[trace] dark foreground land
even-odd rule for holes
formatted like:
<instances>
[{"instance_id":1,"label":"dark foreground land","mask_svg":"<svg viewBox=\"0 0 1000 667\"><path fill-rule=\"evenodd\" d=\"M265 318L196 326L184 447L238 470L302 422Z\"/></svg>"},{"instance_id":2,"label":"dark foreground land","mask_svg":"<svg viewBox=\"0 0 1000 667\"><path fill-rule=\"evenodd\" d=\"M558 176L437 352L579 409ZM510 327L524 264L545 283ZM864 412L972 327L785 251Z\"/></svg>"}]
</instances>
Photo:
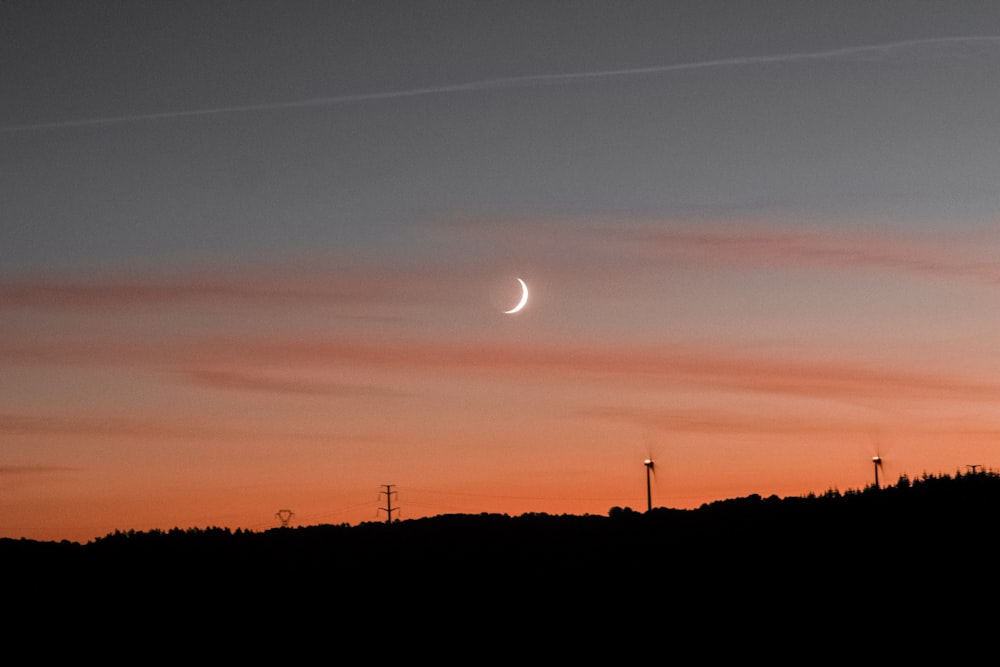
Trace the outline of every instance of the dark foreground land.
<instances>
[{"instance_id":1,"label":"dark foreground land","mask_svg":"<svg viewBox=\"0 0 1000 667\"><path fill-rule=\"evenodd\" d=\"M1000 578L1000 475L981 473L905 480L886 488L785 499L753 496L716 502L694 510L654 509L648 513L613 507L607 515L450 515L386 523L279 528L257 533L215 528L112 534L86 544L0 539L0 555L8 581L6 605L21 620L55 627L120 629L189 637L192 632L239 641L274 639L282 633L323 632L340 641L356 639L354 632L391 637L409 629L443 636L508 636L507 643L532 636L551 645L561 636L573 636L574 651L623 627L640 639L652 631L679 643L710 633L714 638L703 650L733 651L736 637L756 636L758 642L821 641L832 651L843 641L858 642L867 635L905 633L909 643L956 639L958 630L988 639L996 629L996 584Z\"/></svg>"}]
</instances>

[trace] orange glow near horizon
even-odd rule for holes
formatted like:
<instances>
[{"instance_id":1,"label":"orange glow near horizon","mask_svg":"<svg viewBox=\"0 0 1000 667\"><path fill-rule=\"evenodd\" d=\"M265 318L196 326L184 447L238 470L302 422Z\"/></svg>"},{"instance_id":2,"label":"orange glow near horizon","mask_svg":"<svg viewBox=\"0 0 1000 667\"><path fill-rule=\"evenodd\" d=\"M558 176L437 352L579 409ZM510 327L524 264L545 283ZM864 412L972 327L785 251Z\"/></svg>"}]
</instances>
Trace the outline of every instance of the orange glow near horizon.
<instances>
[{"instance_id":1,"label":"orange glow near horizon","mask_svg":"<svg viewBox=\"0 0 1000 667\"><path fill-rule=\"evenodd\" d=\"M394 519L451 513L605 514L613 507L646 508L645 461L654 459L653 506L687 508L749 494L793 496L861 488L873 483L872 456L882 456L881 484L909 475L964 472L969 463L992 469L1000 418L1000 357L990 349L1000 318L989 310L964 310L960 337L926 314L892 309L934 294L940 309L993 298L996 288L963 270L945 271L958 249L948 247L910 266L891 259L882 269L889 278L862 292L827 280L831 261L851 255L837 238L812 240L841 250L769 255L764 267L724 248L728 268L720 269L711 258L686 256L691 267L665 266L633 247L635 262L612 261L601 252L623 252L611 233L580 249L581 264L540 262L532 277L532 307L509 319L499 304L511 304L511 275L493 262L429 266L426 271L355 266L341 274L334 259L321 271L306 263L199 275L194 271L0 281L0 362L5 376L0 432L4 445L3 484L8 501L0 536L85 541L116 531L218 526L259 530L278 526L277 510L292 509L291 526L385 520L384 485L394 485ZM674 285L697 278L707 285L693 301ZM746 262L740 287L722 280L736 260ZM853 317L878 313L869 303L886 290L885 319ZM865 263L894 253L869 251Z\"/></svg>"}]
</instances>

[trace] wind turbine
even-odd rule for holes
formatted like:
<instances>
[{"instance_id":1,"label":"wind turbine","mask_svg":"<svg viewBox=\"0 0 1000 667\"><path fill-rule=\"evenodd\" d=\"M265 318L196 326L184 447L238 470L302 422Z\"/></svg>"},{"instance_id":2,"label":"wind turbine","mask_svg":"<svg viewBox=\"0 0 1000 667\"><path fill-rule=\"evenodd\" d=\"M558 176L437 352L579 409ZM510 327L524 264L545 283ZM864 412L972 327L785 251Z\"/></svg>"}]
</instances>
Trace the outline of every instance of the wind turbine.
<instances>
[{"instance_id":1,"label":"wind turbine","mask_svg":"<svg viewBox=\"0 0 1000 667\"><path fill-rule=\"evenodd\" d=\"M880 489L880 472L883 479L885 475L884 465L884 461L881 455L881 452L884 439L880 430L871 430L870 435L875 451L871 459L874 469L874 485L876 489Z\"/></svg>"},{"instance_id":2,"label":"wind turbine","mask_svg":"<svg viewBox=\"0 0 1000 667\"><path fill-rule=\"evenodd\" d=\"M651 511L652 507L651 490L651 476L654 470L654 461L650 458L646 458L644 462L646 470L647 494L647 511Z\"/></svg>"},{"instance_id":3,"label":"wind turbine","mask_svg":"<svg viewBox=\"0 0 1000 667\"><path fill-rule=\"evenodd\" d=\"M883 464L881 456L877 454L871 458L874 465L875 485L875 489L880 489L879 476L879 471L882 467Z\"/></svg>"}]
</instances>

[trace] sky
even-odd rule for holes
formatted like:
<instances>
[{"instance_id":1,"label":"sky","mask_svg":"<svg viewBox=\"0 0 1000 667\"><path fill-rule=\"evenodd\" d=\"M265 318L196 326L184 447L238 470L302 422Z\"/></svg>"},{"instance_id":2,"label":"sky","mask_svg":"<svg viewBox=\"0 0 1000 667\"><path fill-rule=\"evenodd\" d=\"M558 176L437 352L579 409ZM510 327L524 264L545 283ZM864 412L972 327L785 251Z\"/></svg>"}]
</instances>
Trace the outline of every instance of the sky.
<instances>
[{"instance_id":1,"label":"sky","mask_svg":"<svg viewBox=\"0 0 1000 667\"><path fill-rule=\"evenodd\" d=\"M86 542L113 532L220 527L250 530L471 513L607 514L613 507L647 509L646 457L656 462L650 485L653 506L685 509L752 494L784 497L863 489L874 483L873 456L882 456L881 482L1000 467L1000 188L1000 85L1000 5L984 2L825 1L533 2L384 1L98 2L4 0L0 13L0 537Z\"/></svg>"}]
</instances>

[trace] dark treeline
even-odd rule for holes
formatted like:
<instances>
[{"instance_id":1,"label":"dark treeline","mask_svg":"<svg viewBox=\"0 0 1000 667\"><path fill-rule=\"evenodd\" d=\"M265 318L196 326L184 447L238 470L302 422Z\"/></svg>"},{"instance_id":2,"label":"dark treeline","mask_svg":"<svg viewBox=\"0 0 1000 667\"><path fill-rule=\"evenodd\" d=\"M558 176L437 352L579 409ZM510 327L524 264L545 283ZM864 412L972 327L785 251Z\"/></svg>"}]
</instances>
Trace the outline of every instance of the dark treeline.
<instances>
[{"instance_id":1,"label":"dark treeline","mask_svg":"<svg viewBox=\"0 0 1000 667\"><path fill-rule=\"evenodd\" d=\"M265 563L300 568L325 568L330 562L372 567L392 563L446 564L457 568L491 560L527 569L548 560L592 565L638 555L653 560L687 554L700 558L721 548L737 550L749 556L755 552L806 546L817 548L816 558L840 544L847 548L900 551L916 546L945 553L954 547L995 539L1000 528L1000 474L988 472L925 476L914 480L902 476L895 485L796 497L752 496L711 502L693 510L654 508L650 512L612 506L607 515L497 514L448 514L425 518L350 524L274 528L259 532L217 527L142 531L116 531L85 544L0 538L0 553L7 562L30 568L47 563L69 566L80 562L92 566L123 561L167 569L183 565Z\"/></svg>"},{"instance_id":2,"label":"dark treeline","mask_svg":"<svg viewBox=\"0 0 1000 667\"><path fill-rule=\"evenodd\" d=\"M752 496L709 503L693 510L611 508L607 515L455 514L392 522L276 528L260 532L218 528L116 532L87 543L0 539L0 557L23 606L40 615L79 609L78 601L114 600L113 609L140 616L180 608L186 620L206 622L220 615L251 620L299 618L308 609L340 610L371 621L384 614L431 622L467 623L513 605L520 619L592 619L653 609L682 625L710 618L714 624L757 623L768 617L797 627L818 622L880 622L884 615L916 622L954 620L990 589L997 578L1000 476L989 472L907 478L882 488L785 498Z\"/></svg>"},{"instance_id":3,"label":"dark treeline","mask_svg":"<svg viewBox=\"0 0 1000 667\"><path fill-rule=\"evenodd\" d=\"M277 528L256 532L224 528L118 531L87 543L0 539L0 553L8 564L27 569L50 565L70 572L74 567L109 568L141 565L148 573L219 568L232 573L245 566L284 568L291 572L323 571L402 571L409 567L447 571L484 567L530 574L550 567L596 569L642 560L652 565L678 559L693 567L705 566L724 553L726 560L806 557L824 562L851 553L917 558L932 553L938 559L994 541L1000 528L1000 475L990 472L929 476L914 480L902 476L895 485L801 497L751 496L713 502L692 510L656 508L648 512L613 506L606 515L494 514L453 514L401 521Z\"/></svg>"}]
</instances>

